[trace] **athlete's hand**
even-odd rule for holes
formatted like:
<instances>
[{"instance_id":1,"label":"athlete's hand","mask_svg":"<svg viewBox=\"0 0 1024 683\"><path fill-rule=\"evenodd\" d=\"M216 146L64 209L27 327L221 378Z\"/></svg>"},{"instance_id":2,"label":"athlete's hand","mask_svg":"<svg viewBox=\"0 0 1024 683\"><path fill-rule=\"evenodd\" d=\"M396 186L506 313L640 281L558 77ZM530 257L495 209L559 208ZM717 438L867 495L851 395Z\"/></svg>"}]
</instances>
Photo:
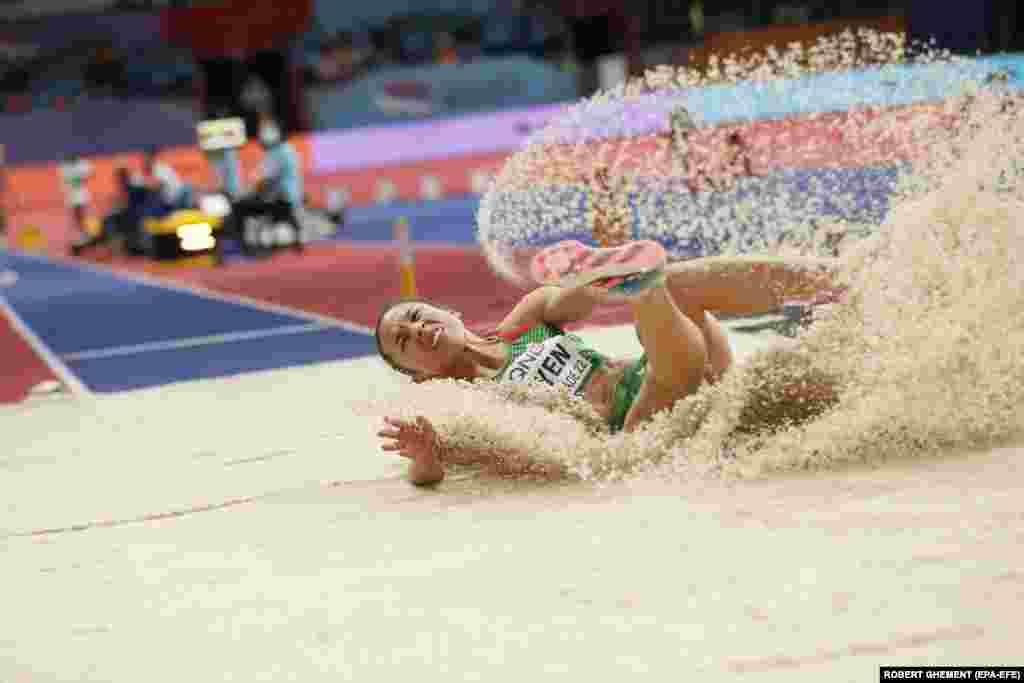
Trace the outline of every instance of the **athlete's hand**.
<instances>
[{"instance_id":1,"label":"athlete's hand","mask_svg":"<svg viewBox=\"0 0 1024 683\"><path fill-rule=\"evenodd\" d=\"M387 417L383 418L388 427L378 432L378 436L385 440L382 446L382 450L396 452L403 457L424 464L432 463L437 461L439 440L436 430L427 418L420 416L414 421L408 421Z\"/></svg>"}]
</instances>

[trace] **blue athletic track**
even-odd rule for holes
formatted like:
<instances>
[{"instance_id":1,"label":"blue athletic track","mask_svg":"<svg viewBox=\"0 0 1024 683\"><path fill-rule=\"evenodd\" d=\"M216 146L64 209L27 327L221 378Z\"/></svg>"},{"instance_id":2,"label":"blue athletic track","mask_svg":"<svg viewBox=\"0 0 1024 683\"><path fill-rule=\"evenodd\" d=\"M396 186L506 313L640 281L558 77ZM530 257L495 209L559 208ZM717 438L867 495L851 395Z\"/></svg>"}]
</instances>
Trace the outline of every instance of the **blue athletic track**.
<instances>
[{"instance_id":1,"label":"blue athletic track","mask_svg":"<svg viewBox=\"0 0 1024 683\"><path fill-rule=\"evenodd\" d=\"M147 278L115 274L101 270L0 250L0 271L17 273L16 282L0 291L7 307L34 335L52 362L58 363L90 392L112 392L156 386L169 383L350 358L373 353L374 344L370 331L359 326L309 314L192 289Z\"/></svg>"}]
</instances>

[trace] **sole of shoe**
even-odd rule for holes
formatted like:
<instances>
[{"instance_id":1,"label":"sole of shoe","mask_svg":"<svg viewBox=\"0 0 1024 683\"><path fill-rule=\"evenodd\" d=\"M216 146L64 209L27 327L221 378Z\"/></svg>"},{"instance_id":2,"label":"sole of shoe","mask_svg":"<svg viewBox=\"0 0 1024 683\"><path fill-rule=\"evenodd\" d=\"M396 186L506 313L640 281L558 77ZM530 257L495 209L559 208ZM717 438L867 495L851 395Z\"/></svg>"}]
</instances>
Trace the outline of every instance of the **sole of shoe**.
<instances>
[{"instance_id":1,"label":"sole of shoe","mask_svg":"<svg viewBox=\"0 0 1024 683\"><path fill-rule=\"evenodd\" d=\"M565 242L543 251L535 257L531 270L534 277L538 282L569 288L586 286L602 280L646 273L663 268L668 259L664 247L654 241L639 241L613 248L592 248L577 242Z\"/></svg>"}]
</instances>

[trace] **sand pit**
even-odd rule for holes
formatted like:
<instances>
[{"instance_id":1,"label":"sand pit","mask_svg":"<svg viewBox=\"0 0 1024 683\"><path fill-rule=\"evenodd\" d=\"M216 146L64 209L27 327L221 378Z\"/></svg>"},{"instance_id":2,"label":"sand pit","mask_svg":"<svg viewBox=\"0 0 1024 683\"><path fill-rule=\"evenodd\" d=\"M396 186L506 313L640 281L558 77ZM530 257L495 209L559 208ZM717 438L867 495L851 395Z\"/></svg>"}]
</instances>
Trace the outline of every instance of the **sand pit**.
<instances>
[{"instance_id":1,"label":"sand pit","mask_svg":"<svg viewBox=\"0 0 1024 683\"><path fill-rule=\"evenodd\" d=\"M174 386L86 401L49 399L0 411L5 448L2 465L4 605L0 626L0 681L155 681L520 680L530 678L697 680L876 680L880 664L1014 664L1024 583L1021 567L1024 452L1013 448L802 476L776 476L753 482L636 483L603 486L451 478L436 490L417 490L402 481L402 463L378 452L371 425L348 402L397 390L399 382L373 359ZM586 334L608 350L633 350L632 329L620 328ZM771 339L734 336L744 353Z\"/></svg>"}]
</instances>

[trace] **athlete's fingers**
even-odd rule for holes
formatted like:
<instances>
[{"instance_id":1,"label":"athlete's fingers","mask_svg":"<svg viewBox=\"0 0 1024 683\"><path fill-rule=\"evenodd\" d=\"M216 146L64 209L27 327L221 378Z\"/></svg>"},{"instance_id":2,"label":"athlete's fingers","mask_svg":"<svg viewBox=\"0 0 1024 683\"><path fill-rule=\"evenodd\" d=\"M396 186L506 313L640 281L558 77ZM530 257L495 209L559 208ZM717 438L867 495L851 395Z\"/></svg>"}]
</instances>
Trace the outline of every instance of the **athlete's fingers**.
<instances>
[{"instance_id":1,"label":"athlete's fingers","mask_svg":"<svg viewBox=\"0 0 1024 683\"><path fill-rule=\"evenodd\" d=\"M397 444L386 444L381 447L383 451L397 453L399 456L410 459L414 459L414 455L409 452L403 445Z\"/></svg>"},{"instance_id":2,"label":"athlete's fingers","mask_svg":"<svg viewBox=\"0 0 1024 683\"><path fill-rule=\"evenodd\" d=\"M397 418L385 417L384 420L389 425L399 428L407 427L411 424L406 421Z\"/></svg>"}]
</instances>

